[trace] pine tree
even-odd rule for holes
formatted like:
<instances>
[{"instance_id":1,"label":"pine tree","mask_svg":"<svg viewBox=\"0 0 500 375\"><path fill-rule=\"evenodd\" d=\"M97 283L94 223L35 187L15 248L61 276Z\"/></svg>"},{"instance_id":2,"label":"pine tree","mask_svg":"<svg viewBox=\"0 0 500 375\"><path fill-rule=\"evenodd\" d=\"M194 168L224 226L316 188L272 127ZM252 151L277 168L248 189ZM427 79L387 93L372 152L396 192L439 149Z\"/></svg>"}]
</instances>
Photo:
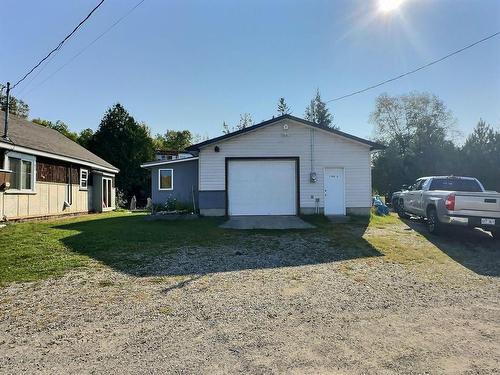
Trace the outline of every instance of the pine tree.
<instances>
[{"instance_id":1,"label":"pine tree","mask_svg":"<svg viewBox=\"0 0 500 375\"><path fill-rule=\"evenodd\" d=\"M305 119L320 125L329 127L337 129L337 127L332 123L333 117L328 108L325 102L322 101L319 89L317 89L316 95L311 101L305 112Z\"/></svg>"},{"instance_id":2,"label":"pine tree","mask_svg":"<svg viewBox=\"0 0 500 375\"><path fill-rule=\"evenodd\" d=\"M253 120L250 114L248 113L243 113L245 114L240 114L240 119L239 123L236 127L236 130L241 130L253 125Z\"/></svg>"},{"instance_id":3,"label":"pine tree","mask_svg":"<svg viewBox=\"0 0 500 375\"><path fill-rule=\"evenodd\" d=\"M279 100L277 110L279 115L281 116L292 113L291 112L291 110L286 103L284 98L282 96Z\"/></svg>"}]
</instances>

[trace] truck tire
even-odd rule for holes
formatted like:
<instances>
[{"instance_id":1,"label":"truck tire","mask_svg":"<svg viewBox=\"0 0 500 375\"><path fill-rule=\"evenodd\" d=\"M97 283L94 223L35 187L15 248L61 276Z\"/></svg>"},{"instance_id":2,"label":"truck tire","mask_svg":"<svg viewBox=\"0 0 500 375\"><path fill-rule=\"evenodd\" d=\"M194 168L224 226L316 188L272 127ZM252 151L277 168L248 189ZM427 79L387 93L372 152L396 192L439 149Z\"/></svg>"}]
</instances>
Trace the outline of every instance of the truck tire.
<instances>
[{"instance_id":1,"label":"truck tire","mask_svg":"<svg viewBox=\"0 0 500 375\"><path fill-rule=\"evenodd\" d=\"M400 218L404 219L408 219L411 217L405 212L404 207L404 202L400 201L397 204L397 213Z\"/></svg>"},{"instance_id":2,"label":"truck tire","mask_svg":"<svg viewBox=\"0 0 500 375\"><path fill-rule=\"evenodd\" d=\"M442 226L439 220L436 209L432 207L428 209L427 214L427 224L428 232L431 234L437 235L441 233L442 229Z\"/></svg>"}]
</instances>

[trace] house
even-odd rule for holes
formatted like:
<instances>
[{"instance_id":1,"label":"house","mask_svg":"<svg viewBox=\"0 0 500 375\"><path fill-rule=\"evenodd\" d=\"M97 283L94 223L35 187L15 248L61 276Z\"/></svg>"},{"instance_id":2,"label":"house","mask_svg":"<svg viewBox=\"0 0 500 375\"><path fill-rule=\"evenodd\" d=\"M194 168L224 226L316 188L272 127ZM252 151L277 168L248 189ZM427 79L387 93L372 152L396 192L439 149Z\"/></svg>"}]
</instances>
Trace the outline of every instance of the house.
<instances>
[{"instance_id":1,"label":"house","mask_svg":"<svg viewBox=\"0 0 500 375\"><path fill-rule=\"evenodd\" d=\"M108 211L115 208L115 176L119 169L54 130L9 114L7 137L0 136L0 220L22 219L82 213ZM4 124L5 112L0 111L0 124Z\"/></svg>"},{"instance_id":2,"label":"house","mask_svg":"<svg viewBox=\"0 0 500 375\"><path fill-rule=\"evenodd\" d=\"M190 153L171 150L156 150L155 155L155 159L158 160L174 160L182 158L190 157L192 156Z\"/></svg>"},{"instance_id":3,"label":"house","mask_svg":"<svg viewBox=\"0 0 500 375\"><path fill-rule=\"evenodd\" d=\"M371 152L382 149L383 145L289 115L284 115L246 128L193 145L187 149L193 157L169 161L153 161L141 165L151 171L152 185L152 199L154 203L164 203L169 196L182 201L194 201L201 214L213 216L232 215L289 215L323 213L327 215L369 214L372 194L371 175Z\"/></svg>"}]
</instances>

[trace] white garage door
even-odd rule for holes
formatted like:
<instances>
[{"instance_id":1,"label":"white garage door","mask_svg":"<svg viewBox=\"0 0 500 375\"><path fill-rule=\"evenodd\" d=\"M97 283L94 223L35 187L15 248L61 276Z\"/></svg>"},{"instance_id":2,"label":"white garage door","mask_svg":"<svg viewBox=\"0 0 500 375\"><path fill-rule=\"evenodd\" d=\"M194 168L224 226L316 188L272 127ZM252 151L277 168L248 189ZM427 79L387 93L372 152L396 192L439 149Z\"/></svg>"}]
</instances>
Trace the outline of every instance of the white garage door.
<instances>
[{"instance_id":1,"label":"white garage door","mask_svg":"<svg viewBox=\"0 0 500 375\"><path fill-rule=\"evenodd\" d=\"M229 160L228 165L228 211L229 215L296 215L296 165L294 160L280 160L264 159L262 160Z\"/></svg>"}]
</instances>

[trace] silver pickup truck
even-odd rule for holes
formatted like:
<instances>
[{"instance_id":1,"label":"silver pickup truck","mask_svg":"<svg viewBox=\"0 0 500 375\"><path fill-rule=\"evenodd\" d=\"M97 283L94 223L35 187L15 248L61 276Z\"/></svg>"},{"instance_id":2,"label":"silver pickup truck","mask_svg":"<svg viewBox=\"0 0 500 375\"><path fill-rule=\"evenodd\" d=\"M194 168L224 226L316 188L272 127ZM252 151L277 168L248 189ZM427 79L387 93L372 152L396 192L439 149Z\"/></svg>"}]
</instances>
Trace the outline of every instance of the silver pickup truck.
<instances>
[{"instance_id":1,"label":"silver pickup truck","mask_svg":"<svg viewBox=\"0 0 500 375\"><path fill-rule=\"evenodd\" d=\"M398 193L395 207L400 217L405 218L416 216L426 219L429 232L437 235L444 225L458 225L472 227L478 227L491 232L494 238L500 238L500 194L496 192L485 191L484 187L477 179L468 177L443 176L421 177L407 190Z\"/></svg>"}]
</instances>

